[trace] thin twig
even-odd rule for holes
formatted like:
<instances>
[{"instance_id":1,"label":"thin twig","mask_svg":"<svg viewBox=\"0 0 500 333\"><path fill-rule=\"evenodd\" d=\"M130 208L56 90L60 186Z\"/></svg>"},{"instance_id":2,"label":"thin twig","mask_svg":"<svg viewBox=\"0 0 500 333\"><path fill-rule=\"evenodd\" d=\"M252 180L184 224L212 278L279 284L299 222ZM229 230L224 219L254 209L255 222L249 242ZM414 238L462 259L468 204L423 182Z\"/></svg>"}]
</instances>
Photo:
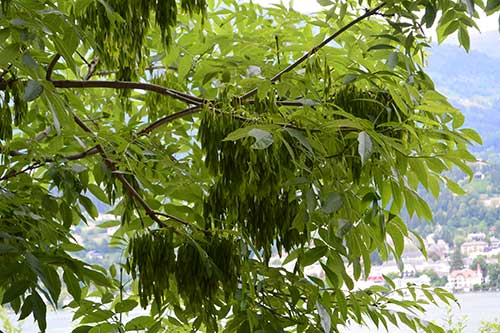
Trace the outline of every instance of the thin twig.
<instances>
[{"instance_id":1,"label":"thin twig","mask_svg":"<svg viewBox=\"0 0 500 333\"><path fill-rule=\"evenodd\" d=\"M19 171L15 171L11 172L6 175L2 177L0 177L0 181L2 181L15 177L19 175L36 169L42 166L44 164L41 162L37 162L33 164L28 166L25 168Z\"/></svg>"},{"instance_id":2,"label":"thin twig","mask_svg":"<svg viewBox=\"0 0 500 333\"><path fill-rule=\"evenodd\" d=\"M46 75L46 79L47 81L51 81L51 78L54 68L61 56L60 54L56 54L53 58L49 64L47 68Z\"/></svg>"},{"instance_id":3,"label":"thin twig","mask_svg":"<svg viewBox=\"0 0 500 333\"><path fill-rule=\"evenodd\" d=\"M165 69L165 70L169 69L170 70L176 71L179 69L175 66L165 66L161 65L155 66L152 65L145 68L143 69L146 71L160 70ZM99 71L95 72L95 75L98 76L105 76L115 74L119 72L118 70L101 70L103 71ZM136 70L139 71L139 69Z\"/></svg>"},{"instance_id":4,"label":"thin twig","mask_svg":"<svg viewBox=\"0 0 500 333\"><path fill-rule=\"evenodd\" d=\"M317 52L326 45L332 41L341 34L346 31L354 25L367 18L379 12L377 11L386 5L383 3L376 7L366 12L366 13L350 22L341 28L322 42L314 47L293 63L281 71L271 78L271 82L273 83L279 80L285 73L289 72L295 68ZM241 98L243 100L249 98L257 93L257 87L245 93Z\"/></svg>"},{"instance_id":5,"label":"thin twig","mask_svg":"<svg viewBox=\"0 0 500 333\"><path fill-rule=\"evenodd\" d=\"M88 70L87 74L85 78L85 80L88 80L93 76L99 62L99 58L97 57L98 56L94 57L92 61L88 64Z\"/></svg>"},{"instance_id":6,"label":"thin twig","mask_svg":"<svg viewBox=\"0 0 500 333\"><path fill-rule=\"evenodd\" d=\"M189 108L188 108L170 115L164 117L156 121L149 125L145 128L140 131L139 130L138 136L142 136L148 134L157 128L161 126L169 123L176 119L199 112L202 109L201 106L194 106Z\"/></svg>"},{"instance_id":7,"label":"thin twig","mask_svg":"<svg viewBox=\"0 0 500 333\"><path fill-rule=\"evenodd\" d=\"M71 161L82 159L99 153L100 151L98 147L96 146L93 147L81 153L70 155L65 156L64 159Z\"/></svg>"},{"instance_id":8,"label":"thin twig","mask_svg":"<svg viewBox=\"0 0 500 333\"><path fill-rule=\"evenodd\" d=\"M86 59L77 49L76 52L78 56L79 56L84 63L88 66L90 66L89 62Z\"/></svg>"}]
</instances>

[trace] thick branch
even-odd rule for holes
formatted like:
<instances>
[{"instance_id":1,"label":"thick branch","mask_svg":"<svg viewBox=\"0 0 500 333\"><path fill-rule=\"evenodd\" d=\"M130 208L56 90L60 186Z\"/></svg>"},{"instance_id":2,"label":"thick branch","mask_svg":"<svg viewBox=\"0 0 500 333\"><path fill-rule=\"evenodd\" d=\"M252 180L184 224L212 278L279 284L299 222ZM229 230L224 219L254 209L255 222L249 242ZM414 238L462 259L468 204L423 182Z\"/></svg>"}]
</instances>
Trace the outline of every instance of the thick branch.
<instances>
[{"instance_id":1,"label":"thick branch","mask_svg":"<svg viewBox=\"0 0 500 333\"><path fill-rule=\"evenodd\" d=\"M155 92L164 95L169 96L187 103L192 104L200 105L208 102L208 100L184 93L168 88L153 84L140 82L118 81L90 81L68 80L53 80L52 82L55 87L60 88L102 88L125 89L136 89Z\"/></svg>"},{"instance_id":2,"label":"thick branch","mask_svg":"<svg viewBox=\"0 0 500 333\"><path fill-rule=\"evenodd\" d=\"M314 47L293 63L291 64L271 78L271 82L275 82L279 80L285 73L289 72L294 69L310 57L316 53L322 48L332 41L337 37L350 28L361 21L373 15L377 14L378 10L385 6L385 2L376 7L366 12L366 13L350 22L341 28L322 42ZM241 99L246 99L256 94L257 92L257 88L255 88L242 95Z\"/></svg>"}]
</instances>

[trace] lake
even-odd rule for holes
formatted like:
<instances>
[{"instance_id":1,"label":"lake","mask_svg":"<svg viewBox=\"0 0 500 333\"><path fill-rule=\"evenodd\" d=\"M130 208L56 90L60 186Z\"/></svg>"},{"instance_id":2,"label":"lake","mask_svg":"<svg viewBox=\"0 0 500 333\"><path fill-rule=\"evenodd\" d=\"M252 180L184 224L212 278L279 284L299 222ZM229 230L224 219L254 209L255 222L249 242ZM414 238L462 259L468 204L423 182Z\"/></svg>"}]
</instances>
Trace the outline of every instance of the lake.
<instances>
[{"instance_id":1,"label":"lake","mask_svg":"<svg viewBox=\"0 0 500 333\"><path fill-rule=\"evenodd\" d=\"M500 293L486 292L481 293L471 293L457 294L456 296L461 304L461 308L455 307L452 310L454 323L460 321L466 316L466 327L463 333L477 333L480 327L481 321L492 321L496 318L500 318ZM47 314L47 319L48 325L47 332L54 333L69 333L72 326L71 320L72 312L68 311L52 311ZM429 320L433 320L439 324L443 324L448 316L448 309L444 306L440 308L436 307L431 307L427 315ZM23 333L38 333L37 325L30 319L24 321L21 325ZM370 333L387 332L383 329L378 331L374 328L356 327L345 330L345 333ZM391 333L405 333L411 331L403 329L390 329Z\"/></svg>"}]
</instances>

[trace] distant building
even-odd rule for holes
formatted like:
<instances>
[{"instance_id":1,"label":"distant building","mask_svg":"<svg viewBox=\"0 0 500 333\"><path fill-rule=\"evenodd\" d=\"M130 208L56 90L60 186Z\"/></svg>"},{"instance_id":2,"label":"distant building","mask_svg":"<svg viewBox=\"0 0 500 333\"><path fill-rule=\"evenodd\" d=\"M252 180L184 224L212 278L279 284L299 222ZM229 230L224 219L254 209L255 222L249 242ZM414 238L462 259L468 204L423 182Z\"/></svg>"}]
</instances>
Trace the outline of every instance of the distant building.
<instances>
[{"instance_id":1,"label":"distant building","mask_svg":"<svg viewBox=\"0 0 500 333\"><path fill-rule=\"evenodd\" d=\"M385 280L383 276L381 275L370 275L365 279L361 279L357 281L355 281L355 289L359 290L363 290L372 286L378 285L381 286L385 285Z\"/></svg>"},{"instance_id":2,"label":"distant building","mask_svg":"<svg viewBox=\"0 0 500 333\"><path fill-rule=\"evenodd\" d=\"M500 240L493 236L490 239L490 246L492 249L499 248L500 248Z\"/></svg>"},{"instance_id":3,"label":"distant building","mask_svg":"<svg viewBox=\"0 0 500 333\"><path fill-rule=\"evenodd\" d=\"M484 250L488 247L488 243L486 241L482 240L471 240L473 241L468 241L462 244L461 247L461 251L464 256L474 256L484 252Z\"/></svg>"},{"instance_id":4,"label":"distant building","mask_svg":"<svg viewBox=\"0 0 500 333\"><path fill-rule=\"evenodd\" d=\"M486 239L486 234L481 232L477 233L471 233L467 235L467 240L470 241L481 241Z\"/></svg>"},{"instance_id":5,"label":"distant building","mask_svg":"<svg viewBox=\"0 0 500 333\"><path fill-rule=\"evenodd\" d=\"M483 278L481 269L478 264L476 270L467 269L469 268L459 270L455 270L450 273L448 277L448 284L445 286L455 291L465 291L467 292L472 290L474 285L479 285L483 283Z\"/></svg>"},{"instance_id":6,"label":"distant building","mask_svg":"<svg viewBox=\"0 0 500 333\"><path fill-rule=\"evenodd\" d=\"M475 180L482 180L486 177L485 176L481 171L478 171L473 174L475 175L473 175Z\"/></svg>"}]
</instances>

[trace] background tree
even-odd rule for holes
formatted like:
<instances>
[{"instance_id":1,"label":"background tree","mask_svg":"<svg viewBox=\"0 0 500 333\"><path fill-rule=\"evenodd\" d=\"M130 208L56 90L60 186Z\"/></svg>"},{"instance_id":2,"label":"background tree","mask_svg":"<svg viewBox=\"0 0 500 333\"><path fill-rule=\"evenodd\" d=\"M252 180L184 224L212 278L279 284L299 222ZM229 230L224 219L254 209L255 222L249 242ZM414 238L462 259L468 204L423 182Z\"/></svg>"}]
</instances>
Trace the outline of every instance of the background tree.
<instances>
[{"instance_id":1,"label":"background tree","mask_svg":"<svg viewBox=\"0 0 500 333\"><path fill-rule=\"evenodd\" d=\"M3 0L0 18L0 87L2 91L0 126L0 246L2 304L10 304L21 320L32 314L43 332L46 328L46 303L57 307L63 283L73 300L67 305L75 310L76 332L107 332L199 329L209 331L338 331L349 322L404 325L415 331L443 332L439 327L407 312L422 312L427 301L416 297L415 286L407 286L414 298L401 304L390 278L387 286L356 290L354 282L370 275L371 255L376 250L385 261L391 254L400 262L406 238L413 240L425 255L422 239L403 222L401 211L430 221L433 213L416 190L422 187L438 197L442 183L455 193L463 193L459 185L442 174L456 166L471 175L467 162L474 160L466 145L482 141L474 130L462 128L464 118L437 90L422 68L428 43L421 26L436 27L440 41L456 31L463 46L469 48L468 28L475 27L478 7L491 14L498 10L498 3L440 1L324 2L325 12L306 16L280 4L269 8L234 1L100 0L57 1ZM102 223L102 227L118 227L111 240L124 250L124 260L106 269L72 257L69 252L82 249L71 234L75 226L99 217L98 200L119 220ZM150 315L124 320L123 315L140 305L150 310ZM324 280L307 273L310 265L320 266ZM434 295L446 302L454 297L438 288ZM270 257L280 255L284 263L277 267L270 264ZM434 302L434 296L423 287L427 299ZM177 7L189 15L177 15ZM126 273L134 280L127 284Z\"/></svg>"},{"instance_id":2,"label":"background tree","mask_svg":"<svg viewBox=\"0 0 500 333\"><path fill-rule=\"evenodd\" d=\"M484 256L478 256L474 258L469 268L473 270L477 270L477 269L478 264L480 268L482 273L483 278L487 276L488 270L488 265Z\"/></svg>"},{"instance_id":3,"label":"background tree","mask_svg":"<svg viewBox=\"0 0 500 333\"><path fill-rule=\"evenodd\" d=\"M455 247L451 256L450 261L450 269L451 271L455 270L459 270L464 268L464 264L463 257L461 251L460 246L455 246Z\"/></svg>"}]
</instances>

